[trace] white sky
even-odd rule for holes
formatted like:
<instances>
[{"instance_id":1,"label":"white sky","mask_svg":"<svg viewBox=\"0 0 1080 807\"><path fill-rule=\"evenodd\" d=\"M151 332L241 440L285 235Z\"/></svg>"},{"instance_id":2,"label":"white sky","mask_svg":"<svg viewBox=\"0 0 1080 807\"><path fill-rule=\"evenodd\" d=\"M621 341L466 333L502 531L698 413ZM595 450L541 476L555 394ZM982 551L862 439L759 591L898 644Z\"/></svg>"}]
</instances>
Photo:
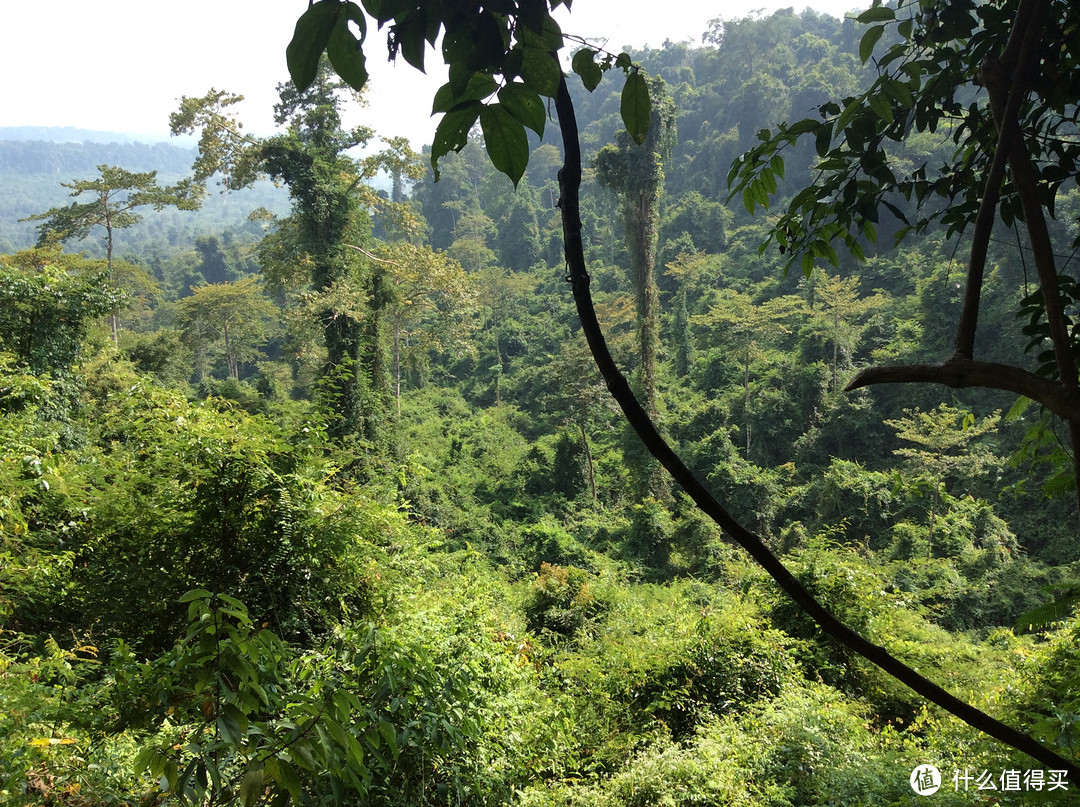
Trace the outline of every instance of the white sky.
<instances>
[{"instance_id":1,"label":"white sky","mask_svg":"<svg viewBox=\"0 0 1080 807\"><path fill-rule=\"evenodd\" d=\"M164 138L168 132L168 119L180 96L203 96L211 87L244 95L247 100L238 113L249 131L270 132L276 85L287 77L284 52L296 19L307 6L307 0L184 0L165 3L153 0L0 0L0 126L70 126ZM838 17L868 0L712 0L575 0L572 13L559 19L564 31L609 44L609 48L659 46L666 40L698 42L711 18L735 19L753 11L808 6ZM366 45L371 82L370 105L353 122L371 125L381 135L407 135L417 146L430 141L437 120L430 118L431 97L441 82L441 59L428 50L429 77L419 73L401 59L396 66L385 62L385 33L370 29Z\"/></svg>"}]
</instances>

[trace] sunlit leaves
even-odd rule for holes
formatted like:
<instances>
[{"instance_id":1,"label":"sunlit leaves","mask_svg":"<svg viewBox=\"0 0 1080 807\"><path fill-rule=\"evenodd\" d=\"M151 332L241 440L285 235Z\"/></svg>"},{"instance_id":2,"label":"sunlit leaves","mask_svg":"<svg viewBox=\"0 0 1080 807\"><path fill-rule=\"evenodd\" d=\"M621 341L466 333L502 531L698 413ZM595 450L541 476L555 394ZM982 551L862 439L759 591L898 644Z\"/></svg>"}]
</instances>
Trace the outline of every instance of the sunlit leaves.
<instances>
[{"instance_id":1,"label":"sunlit leaves","mask_svg":"<svg viewBox=\"0 0 1080 807\"><path fill-rule=\"evenodd\" d=\"M491 76L483 73L474 73L468 80L464 89L456 93L453 81L445 84L434 95L432 114L449 112L455 107L465 102L472 101L482 101L496 92L497 84Z\"/></svg>"},{"instance_id":2,"label":"sunlit leaves","mask_svg":"<svg viewBox=\"0 0 1080 807\"><path fill-rule=\"evenodd\" d=\"M558 64L549 51L539 47L531 47L527 46L522 48L522 58L520 70L520 75L526 85L533 89L538 93L553 98L557 93L562 74Z\"/></svg>"},{"instance_id":3,"label":"sunlit leaves","mask_svg":"<svg viewBox=\"0 0 1080 807\"><path fill-rule=\"evenodd\" d=\"M326 52L334 69L354 90L363 87L368 76L362 48L366 32L365 12L389 30L388 45L392 59L398 55L423 72L425 50L442 36L442 57L448 66L449 80L436 94L432 113L445 113L434 137L431 162L437 179L439 158L466 145L470 129L480 118L483 130L512 138L506 143L485 143L494 164L516 183L522 175L529 153L521 154L525 126L542 136L547 116L542 98L555 98L564 77L556 54L564 47L564 37L545 0L533 0L464 14L452 4L407 3L400 0L359 0L363 7L339 0L317 0L300 18L286 53L294 84L303 91L315 81L322 52ZM606 71L617 68L627 73L621 103L622 121L635 142L642 143L651 122L651 103L647 82L629 55L585 47L574 56L572 68L589 91L596 89ZM489 105L496 105L500 111L480 114Z\"/></svg>"}]
</instances>

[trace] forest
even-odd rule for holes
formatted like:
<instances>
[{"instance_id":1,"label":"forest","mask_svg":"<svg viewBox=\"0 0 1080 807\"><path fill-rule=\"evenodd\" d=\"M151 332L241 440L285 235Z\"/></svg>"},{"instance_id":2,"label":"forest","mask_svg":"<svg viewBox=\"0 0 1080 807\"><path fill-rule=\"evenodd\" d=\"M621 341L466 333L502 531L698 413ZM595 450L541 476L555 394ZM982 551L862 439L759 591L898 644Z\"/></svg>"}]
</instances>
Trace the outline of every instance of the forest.
<instances>
[{"instance_id":1,"label":"forest","mask_svg":"<svg viewBox=\"0 0 1080 807\"><path fill-rule=\"evenodd\" d=\"M1080 555L1072 388L1055 323L1066 323L1066 356L1080 356L1074 253L1080 243L1080 201L1075 162L1080 11L1056 3L1059 85L1032 93L1054 126L1032 126L1041 199L1059 292L1050 292L1017 152L1022 151L990 81L923 97L881 71L908 44L971 42L974 63L987 58L981 39L1039 0L957 3L931 19L919 2L881 5L848 20L792 9L714 22L699 40L613 55L580 42L562 83L545 22L498 43L525 42L514 82L495 83L468 36L442 48L469 65L433 98L446 123L423 153L372 126L346 129L340 115L367 74L341 56L343 23L309 54L296 49L305 17L364 14L354 4L323 0L300 19L287 66L307 82L280 84L276 135L251 137L233 116L227 90L180 100L170 126L199 147L82 144L0 141L0 181L20 190L0 205L0 805L36 805L501 805L583 807L785 807L920 804L926 765L938 776L930 804L1080 804L1072 774L1080 754ZM561 83L576 110L582 156L580 245L606 344L643 410L700 483L840 622L961 701L1032 739L1049 755L1036 759L921 695L822 626L649 453L610 393L570 289L576 270L567 239ZM982 238L979 326L963 349L974 255ZM395 16L401 57L416 65L415 40L435 28ZM935 375L965 362L995 378L976 384ZM984 222L983 177L1003 188ZM876 383L883 367L916 379L941 383ZM380 23L401 12L363 3ZM993 159L994 126L1009 158Z\"/></svg>"}]
</instances>

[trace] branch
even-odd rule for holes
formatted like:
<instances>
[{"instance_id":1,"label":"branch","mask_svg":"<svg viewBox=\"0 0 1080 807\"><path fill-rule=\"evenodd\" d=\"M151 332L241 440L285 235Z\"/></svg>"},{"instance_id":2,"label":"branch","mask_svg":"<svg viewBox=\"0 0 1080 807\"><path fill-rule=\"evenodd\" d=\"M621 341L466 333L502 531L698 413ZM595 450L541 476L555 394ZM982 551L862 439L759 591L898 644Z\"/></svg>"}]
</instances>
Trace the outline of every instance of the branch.
<instances>
[{"instance_id":1,"label":"branch","mask_svg":"<svg viewBox=\"0 0 1080 807\"><path fill-rule=\"evenodd\" d=\"M1044 747L1025 734L995 719L954 696L849 628L823 607L757 536L738 523L710 493L668 445L631 391L629 385L612 358L596 317L582 245L579 194L581 178L581 156L576 116L564 77L556 99L556 109L564 146L564 166L559 173L561 193L560 203L567 264L574 297L584 333L601 374L626 417L649 451L669 472L695 503L752 556L790 597L813 618L825 633L969 725L1055 769L1065 770L1075 780L1080 780L1080 767Z\"/></svg>"},{"instance_id":2,"label":"branch","mask_svg":"<svg viewBox=\"0 0 1080 807\"><path fill-rule=\"evenodd\" d=\"M342 244L345 246L359 252L374 261L391 265L400 268L404 268L401 264L387 259L380 258L369 251L360 247L350 244Z\"/></svg>"},{"instance_id":3,"label":"branch","mask_svg":"<svg viewBox=\"0 0 1080 807\"><path fill-rule=\"evenodd\" d=\"M1041 404L1058 416L1071 423L1080 421L1080 393L1050 379L1040 377L1019 367L998 363L972 360L958 355L942 363L875 367L863 369L844 387L847 392L863 387L887 383L937 383L953 388L978 387L1008 391L1027 397Z\"/></svg>"},{"instance_id":4,"label":"branch","mask_svg":"<svg viewBox=\"0 0 1080 807\"><path fill-rule=\"evenodd\" d=\"M1000 59L984 64L979 71L979 80L987 88L998 130L998 143L984 186L983 196L976 216L962 310L959 319L955 344L956 355L972 360L985 265L1006 166L1011 161L1014 149L1020 142L1019 109L1027 91L1031 58L1034 51L1033 42L1042 28L1041 0L1022 0L1008 41ZM1011 81L1011 86L1002 87L1003 79Z\"/></svg>"}]
</instances>

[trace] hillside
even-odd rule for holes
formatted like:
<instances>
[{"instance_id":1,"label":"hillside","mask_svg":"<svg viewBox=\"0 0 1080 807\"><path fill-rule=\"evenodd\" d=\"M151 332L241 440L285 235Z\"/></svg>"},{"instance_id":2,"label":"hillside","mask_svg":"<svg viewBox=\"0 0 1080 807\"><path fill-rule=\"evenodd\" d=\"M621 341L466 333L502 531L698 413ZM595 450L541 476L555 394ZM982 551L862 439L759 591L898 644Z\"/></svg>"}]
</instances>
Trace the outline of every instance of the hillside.
<instances>
[{"instance_id":1,"label":"hillside","mask_svg":"<svg viewBox=\"0 0 1080 807\"><path fill-rule=\"evenodd\" d=\"M528 133L528 168L516 187L489 160L477 128L438 165L400 145L359 157L338 112L349 98L323 60L305 93L284 90L282 131L259 141L236 138L225 109L201 108L218 146L208 154L164 144L0 140L0 714L0 800L15 805L516 805L520 807L792 807L911 804L917 767L936 766L943 805L1072 803L1078 783L945 712L826 634L645 452L599 375L570 292L559 207L560 131L552 118ZM794 196L823 177L820 143L785 146L767 210L728 189L730 164L780 126L871 86L855 22L788 10L715 24L699 48L677 43L630 54L649 76L651 131L639 147L623 129L617 68L592 92L573 84L584 158L582 241L597 315L618 368L695 476L843 623L962 700L1032 737L1072 766L1080 738L1077 501L1064 421L1007 391L922 384L845 387L869 365L931 366L951 356L973 234L933 226L893 239L921 210L901 193L853 250L800 272L770 230ZM170 183L189 174L197 155L207 174L275 178L227 195L210 194L199 212L139 207L143 222L117 231L113 262L105 262L104 228L35 249L33 228L14 219L66 203L60 185L113 162ZM1050 378L1048 327L1034 261L1017 217L995 223L987 255L976 355ZM888 149L903 167L953 160L950 134L917 132ZM1076 236L1080 192L1058 181L1048 236L1063 255ZM1080 293L1066 263L1060 281L1072 312Z\"/></svg>"}]
</instances>

